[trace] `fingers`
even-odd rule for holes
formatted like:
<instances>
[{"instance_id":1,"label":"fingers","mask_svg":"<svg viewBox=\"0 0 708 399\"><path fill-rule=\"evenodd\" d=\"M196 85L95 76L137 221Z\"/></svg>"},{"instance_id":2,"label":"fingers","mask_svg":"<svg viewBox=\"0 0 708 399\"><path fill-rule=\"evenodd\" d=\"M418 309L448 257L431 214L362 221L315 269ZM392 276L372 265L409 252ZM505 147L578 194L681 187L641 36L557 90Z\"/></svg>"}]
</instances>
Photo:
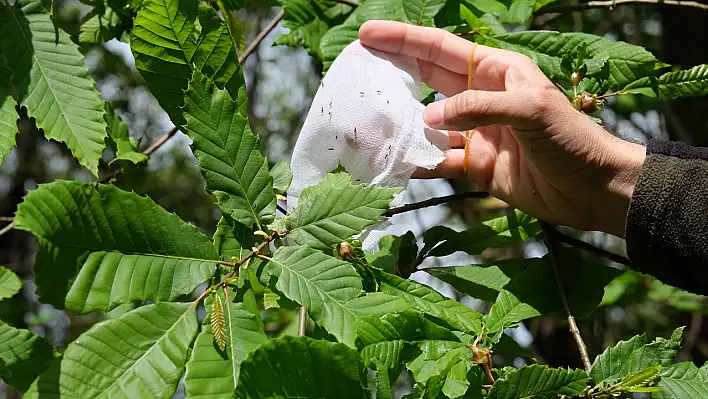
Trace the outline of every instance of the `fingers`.
<instances>
[{"instance_id":1,"label":"fingers","mask_svg":"<svg viewBox=\"0 0 708 399\"><path fill-rule=\"evenodd\" d=\"M473 47L473 43L441 29L415 26L397 22L385 21L368 21L360 28L359 39L363 45L381 51L413 57L423 61L427 61L444 68L452 72L466 76L469 70L469 58ZM473 69L486 58L495 55L508 63L512 63L517 59L522 58L520 54L504 50L479 45L475 52Z\"/></svg>"},{"instance_id":2,"label":"fingers","mask_svg":"<svg viewBox=\"0 0 708 399\"><path fill-rule=\"evenodd\" d=\"M468 165L467 176L464 171L465 153L465 149L451 149L445 152L445 158L435 169L431 170L420 168L413 174L413 178L425 179L436 178L444 178L457 179L469 177L476 181L480 188L486 190L493 186L492 181L494 170L494 165L497 159L497 149L494 143L494 138L480 131L474 131L470 139L470 144L468 158Z\"/></svg>"},{"instance_id":3,"label":"fingers","mask_svg":"<svg viewBox=\"0 0 708 399\"><path fill-rule=\"evenodd\" d=\"M448 97L454 96L467 89L468 84L466 75L457 74L428 61L419 61L421 80L427 84L432 88Z\"/></svg>"},{"instance_id":4,"label":"fingers","mask_svg":"<svg viewBox=\"0 0 708 399\"><path fill-rule=\"evenodd\" d=\"M482 126L497 125L508 125L520 130L542 129L553 124L556 120L556 114L562 113L563 106L567 107L567 101L560 103L558 99L559 92L555 89L541 88L512 91L487 91L469 90L444 100L428 105L425 112L425 121L431 128L462 131Z\"/></svg>"}]
</instances>

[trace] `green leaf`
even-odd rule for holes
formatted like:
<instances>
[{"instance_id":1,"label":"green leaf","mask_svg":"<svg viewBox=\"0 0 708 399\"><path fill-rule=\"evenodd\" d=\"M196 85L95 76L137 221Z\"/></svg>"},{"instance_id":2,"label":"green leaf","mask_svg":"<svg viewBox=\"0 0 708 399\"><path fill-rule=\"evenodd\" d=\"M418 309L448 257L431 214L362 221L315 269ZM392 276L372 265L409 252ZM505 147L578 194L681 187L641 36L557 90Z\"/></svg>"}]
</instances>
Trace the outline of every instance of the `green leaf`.
<instances>
[{"instance_id":1,"label":"green leaf","mask_svg":"<svg viewBox=\"0 0 708 399\"><path fill-rule=\"evenodd\" d=\"M213 333L211 324L207 322L210 317L205 318L205 325L197 337L189 360L186 365L185 384L185 391L188 398L202 397L231 399L239 377L240 365L249 355L263 344L269 341L255 315L244 308L243 304L230 302L225 305L226 337L226 348L223 352L215 346Z\"/></svg>"},{"instance_id":2,"label":"green leaf","mask_svg":"<svg viewBox=\"0 0 708 399\"><path fill-rule=\"evenodd\" d=\"M28 330L17 329L0 321L0 362L4 363L4 372L0 366L0 378L9 385L23 391L27 389L35 378L46 370L51 364L57 353L52 345L42 337Z\"/></svg>"},{"instance_id":3,"label":"green leaf","mask_svg":"<svg viewBox=\"0 0 708 399\"><path fill-rule=\"evenodd\" d=\"M469 362L460 362L453 365L449 370L442 388L442 391L447 397L452 399L464 396L468 391L470 384L467 378L467 375L470 368Z\"/></svg>"},{"instance_id":4,"label":"green leaf","mask_svg":"<svg viewBox=\"0 0 708 399\"><path fill-rule=\"evenodd\" d=\"M663 367L667 367L672 363L681 344L683 328L677 328L670 339L658 338L650 344L645 334L636 336L627 341L621 341L614 346L606 349L602 354L597 357L593 363L590 375L597 383L605 386L614 384L620 379L631 375L657 364Z\"/></svg>"},{"instance_id":5,"label":"green leaf","mask_svg":"<svg viewBox=\"0 0 708 399\"><path fill-rule=\"evenodd\" d=\"M440 388L444 387L442 383L448 373L455 364L464 364L472 362L473 358L472 352L464 343L451 341L435 340L426 340L418 343L421 353L412 361L407 366L418 383L430 385L430 381L441 383Z\"/></svg>"},{"instance_id":6,"label":"green leaf","mask_svg":"<svg viewBox=\"0 0 708 399\"><path fill-rule=\"evenodd\" d=\"M122 120L120 116L116 114L112 107L106 104L106 112L105 117L108 127L108 134L111 140L115 143L116 157L114 160L125 160L137 164L148 160L148 156L138 150L135 141L129 136L128 125Z\"/></svg>"},{"instance_id":7,"label":"green leaf","mask_svg":"<svg viewBox=\"0 0 708 399\"><path fill-rule=\"evenodd\" d=\"M517 24L522 24L527 22L533 14L534 8L536 4L536 0L514 0L508 10L503 11L499 18L500 23Z\"/></svg>"},{"instance_id":8,"label":"green leaf","mask_svg":"<svg viewBox=\"0 0 708 399\"><path fill-rule=\"evenodd\" d=\"M540 233L541 229L536 219L517 210L514 211L505 216L486 221L464 231L458 232L443 226L433 227L424 234L424 246L419 256L419 264L426 256L433 256L440 257L450 255L458 251L462 251L472 255L477 255L489 248L499 248L521 242Z\"/></svg>"},{"instance_id":9,"label":"green leaf","mask_svg":"<svg viewBox=\"0 0 708 399\"><path fill-rule=\"evenodd\" d=\"M79 34L78 39L80 44L99 44L115 38L118 33L118 26L120 23L120 16L109 7L105 6L97 6L88 14L84 18L79 28Z\"/></svg>"},{"instance_id":10,"label":"green leaf","mask_svg":"<svg viewBox=\"0 0 708 399\"><path fill-rule=\"evenodd\" d=\"M285 160L281 159L270 169L270 173L273 179L273 187L276 194L284 195L292 182L293 176L292 172L289 165Z\"/></svg>"},{"instance_id":11,"label":"green leaf","mask_svg":"<svg viewBox=\"0 0 708 399\"><path fill-rule=\"evenodd\" d=\"M10 70L5 61L2 53L0 51L0 165L5 156L9 154L16 143L16 136L18 132L17 122L19 118L16 109L16 102L12 95Z\"/></svg>"},{"instance_id":12,"label":"green leaf","mask_svg":"<svg viewBox=\"0 0 708 399\"><path fill-rule=\"evenodd\" d=\"M448 267L435 267L420 269L451 285L458 291L489 302L494 302L500 291L517 275L525 270L528 266L528 261L524 259L511 259L494 262L489 264Z\"/></svg>"},{"instance_id":13,"label":"green leaf","mask_svg":"<svg viewBox=\"0 0 708 399\"><path fill-rule=\"evenodd\" d=\"M360 25L356 24L352 25L345 24L336 26L329 30L322 38L320 44L320 48L325 72L329 69L334 61L344 48L353 42L358 39L358 33ZM365 3L366 5L370 0Z\"/></svg>"},{"instance_id":14,"label":"green leaf","mask_svg":"<svg viewBox=\"0 0 708 399\"><path fill-rule=\"evenodd\" d=\"M41 0L20 0L15 5L0 8L0 44L11 72L12 80L19 104L27 107L29 115L35 118L37 127L43 129L46 138L66 143L75 158L97 177L98 163L105 145L106 129L103 104L92 77L84 63L84 58L67 33L55 27Z\"/></svg>"},{"instance_id":15,"label":"green leaf","mask_svg":"<svg viewBox=\"0 0 708 399\"><path fill-rule=\"evenodd\" d=\"M470 333L477 333L481 332L481 314L456 301L446 298L433 289L425 285L403 279L397 276L383 272L377 270L376 274L379 279L381 291L390 295L400 297L406 300L411 307L423 313L439 319L453 328L460 331Z\"/></svg>"},{"instance_id":16,"label":"green leaf","mask_svg":"<svg viewBox=\"0 0 708 399\"><path fill-rule=\"evenodd\" d=\"M22 287L22 281L15 273L8 269L0 265L0 300L10 298L19 292Z\"/></svg>"},{"instance_id":17,"label":"green leaf","mask_svg":"<svg viewBox=\"0 0 708 399\"><path fill-rule=\"evenodd\" d=\"M323 327L340 341L350 346L354 346L356 316L345 304L362 293L362 287L361 278L350 264L327 255L308 247L281 247L276 252L268 267L272 269L271 273L278 276L276 288L288 298L307 308L312 319Z\"/></svg>"},{"instance_id":18,"label":"green leaf","mask_svg":"<svg viewBox=\"0 0 708 399\"><path fill-rule=\"evenodd\" d=\"M196 70L184 94L183 116L187 122L184 129L193 141L192 148L199 162L199 167L206 181L206 189L214 195L221 210L235 220L249 227L256 224L260 230L274 219L276 207L276 199L266 158L259 151L260 142L259 137L252 133L247 119L239 111L238 106L226 90L220 90L202 73Z\"/></svg>"},{"instance_id":19,"label":"green leaf","mask_svg":"<svg viewBox=\"0 0 708 399\"><path fill-rule=\"evenodd\" d=\"M52 183L41 185L24 197L24 202L19 205L15 220L17 229L29 231L37 237L40 247L35 262L37 292L41 301L82 313L98 310L109 310L121 304L139 300L170 301L189 293L213 275L218 257L209 239L195 228L157 205L151 199L121 190L113 186L59 180Z\"/></svg>"},{"instance_id":20,"label":"green leaf","mask_svg":"<svg viewBox=\"0 0 708 399\"><path fill-rule=\"evenodd\" d=\"M227 27L213 8L205 3L188 0L144 0L138 12L132 29L131 49L135 59L136 67L144 78L151 92L168 114L175 125L180 126L185 123L180 108L183 104L183 92L187 87L194 71L200 71L214 81L219 88L228 90L232 98L237 99L241 113L245 116L245 105L246 97L244 80L238 64L235 60L236 54L233 42Z\"/></svg>"},{"instance_id":21,"label":"green leaf","mask_svg":"<svg viewBox=\"0 0 708 399\"><path fill-rule=\"evenodd\" d=\"M303 47L311 56L322 61L323 57L320 48L320 40L330 28L341 24L352 11L353 7L333 1L323 0L279 0L284 10L283 27L290 29L289 33L279 35L276 39L275 44L293 47Z\"/></svg>"},{"instance_id":22,"label":"green leaf","mask_svg":"<svg viewBox=\"0 0 708 399\"><path fill-rule=\"evenodd\" d=\"M263 345L249 356L241 365L241 372L235 397L246 399L293 398L312 399L331 398L350 399L362 399L367 397L367 392L363 386L364 368L356 351L344 345L303 337L294 337L287 336L271 341Z\"/></svg>"},{"instance_id":23,"label":"green leaf","mask_svg":"<svg viewBox=\"0 0 708 399\"><path fill-rule=\"evenodd\" d=\"M488 399L519 399L523 398L554 399L562 395L573 396L581 394L584 390L589 380L588 376L583 370L561 369L555 369L540 365L531 365L514 370L507 374L496 382L489 393Z\"/></svg>"},{"instance_id":24,"label":"green leaf","mask_svg":"<svg viewBox=\"0 0 708 399\"><path fill-rule=\"evenodd\" d=\"M561 64L562 58L565 54L569 54L579 46L587 45L586 60L607 58L608 75L607 80L611 86L620 89L624 87L629 83L645 76L658 67L662 65L653 55L642 47L585 33L562 33L550 31L524 31L488 37L491 42L502 48L522 53L533 59L544 73L551 79L569 79L562 71Z\"/></svg>"},{"instance_id":25,"label":"green leaf","mask_svg":"<svg viewBox=\"0 0 708 399\"><path fill-rule=\"evenodd\" d=\"M550 257L547 255L542 258L525 259L526 265L524 270L513 277L499 293L485 320L488 330L492 334L525 319L541 315L563 318L565 317L558 292L555 276L551 263ZM580 250L573 248L565 248L556 252L559 271L572 313L576 316L582 316L592 311L602 300L604 293L604 287L620 274L620 270L589 261Z\"/></svg>"},{"instance_id":26,"label":"green leaf","mask_svg":"<svg viewBox=\"0 0 708 399\"><path fill-rule=\"evenodd\" d=\"M407 20L406 22L422 26L434 26L434 17L444 6L447 0L400 0L402 3L403 10Z\"/></svg>"},{"instance_id":27,"label":"green leaf","mask_svg":"<svg viewBox=\"0 0 708 399\"><path fill-rule=\"evenodd\" d=\"M382 215L388 210L390 203L398 189L378 187L373 185L352 185L350 176L345 173L329 173L319 184L304 189L297 205L291 214L286 219L290 232L289 237L298 244L307 246L326 251L350 237L361 232L364 228L377 222Z\"/></svg>"},{"instance_id":28,"label":"green leaf","mask_svg":"<svg viewBox=\"0 0 708 399\"><path fill-rule=\"evenodd\" d=\"M376 368L376 399L392 399L391 390L391 385L388 370L383 362L377 360L374 364Z\"/></svg>"},{"instance_id":29,"label":"green leaf","mask_svg":"<svg viewBox=\"0 0 708 399\"><path fill-rule=\"evenodd\" d=\"M25 397L38 398L50 396L84 398L112 398L116 397L131 398L147 397L156 398L169 398L174 394L183 372L189 347L197 334L198 326L195 307L188 303L161 303L142 307L114 319L104 321L95 325L67 347L61 358L57 359L52 366L33 383Z\"/></svg>"},{"instance_id":30,"label":"green leaf","mask_svg":"<svg viewBox=\"0 0 708 399\"><path fill-rule=\"evenodd\" d=\"M653 97L659 95L664 98L670 99L674 99L686 97L708 95L708 64L699 65L687 70L683 70L666 73L657 78L651 77L645 77L635 81L626 86L624 90L630 93L642 94Z\"/></svg>"},{"instance_id":31,"label":"green leaf","mask_svg":"<svg viewBox=\"0 0 708 399\"><path fill-rule=\"evenodd\" d=\"M221 259L226 261L239 260L244 258L257 244L253 229L243 224L236 221L228 216L222 216L217 225L217 229L213 237L214 245Z\"/></svg>"},{"instance_id":32,"label":"green leaf","mask_svg":"<svg viewBox=\"0 0 708 399\"><path fill-rule=\"evenodd\" d=\"M357 346L363 348L381 342L402 340L408 342L417 341L423 339L428 339L454 341L459 341L459 338L449 330L436 325L423 317L421 313L411 310L402 312L390 313L377 316L367 316L359 318L356 322L357 336Z\"/></svg>"},{"instance_id":33,"label":"green leaf","mask_svg":"<svg viewBox=\"0 0 708 399\"><path fill-rule=\"evenodd\" d=\"M396 273L397 270L406 270L410 271L414 268L418 250L416 239L415 235L409 230L405 235L401 236L388 235L383 237L379 240L379 249L376 253L366 254L366 260L373 266L381 269L389 273Z\"/></svg>"},{"instance_id":34,"label":"green leaf","mask_svg":"<svg viewBox=\"0 0 708 399\"><path fill-rule=\"evenodd\" d=\"M653 399L672 399L701 398L708 397L708 364L704 364L700 369L690 361L674 364L669 367L662 369L659 385L661 391L652 393Z\"/></svg>"},{"instance_id":35,"label":"green leaf","mask_svg":"<svg viewBox=\"0 0 708 399\"><path fill-rule=\"evenodd\" d=\"M346 21L350 24L355 24L359 26L368 20L391 20L418 25L433 26L433 22L435 15L445 6L445 0L367 0L360 5L352 16Z\"/></svg>"}]
</instances>

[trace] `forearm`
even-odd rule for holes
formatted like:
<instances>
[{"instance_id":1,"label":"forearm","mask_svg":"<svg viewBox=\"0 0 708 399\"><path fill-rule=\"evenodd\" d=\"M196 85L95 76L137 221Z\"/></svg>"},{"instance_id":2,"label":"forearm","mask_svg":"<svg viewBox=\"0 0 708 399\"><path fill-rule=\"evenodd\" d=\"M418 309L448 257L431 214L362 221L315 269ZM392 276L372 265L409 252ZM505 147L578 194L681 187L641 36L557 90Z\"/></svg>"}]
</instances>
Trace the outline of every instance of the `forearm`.
<instances>
[{"instance_id":1,"label":"forearm","mask_svg":"<svg viewBox=\"0 0 708 399\"><path fill-rule=\"evenodd\" d=\"M638 179L627 213L626 232L628 252L633 269L656 276L664 282L697 293L708 294L708 200L708 148L695 148L681 143L652 141L647 148L647 157Z\"/></svg>"}]
</instances>

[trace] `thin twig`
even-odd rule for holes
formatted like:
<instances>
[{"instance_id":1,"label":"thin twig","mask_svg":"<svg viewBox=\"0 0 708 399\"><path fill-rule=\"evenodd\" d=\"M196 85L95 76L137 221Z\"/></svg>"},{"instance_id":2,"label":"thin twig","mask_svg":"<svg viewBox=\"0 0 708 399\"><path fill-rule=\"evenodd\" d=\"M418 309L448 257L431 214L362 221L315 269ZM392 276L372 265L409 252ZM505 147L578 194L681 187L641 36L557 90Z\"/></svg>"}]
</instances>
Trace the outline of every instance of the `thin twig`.
<instances>
[{"instance_id":1,"label":"thin twig","mask_svg":"<svg viewBox=\"0 0 708 399\"><path fill-rule=\"evenodd\" d=\"M628 258L610 251L609 251L596 247L589 243L566 235L551 226L547 227L553 230L555 237L560 241L568 245L576 247L608 259L614 262L628 266L632 264Z\"/></svg>"},{"instance_id":2,"label":"thin twig","mask_svg":"<svg viewBox=\"0 0 708 399\"><path fill-rule=\"evenodd\" d=\"M7 222L12 222L14 221L14 217L10 217L0 216L0 221Z\"/></svg>"},{"instance_id":3,"label":"thin twig","mask_svg":"<svg viewBox=\"0 0 708 399\"><path fill-rule=\"evenodd\" d=\"M283 18L285 14L285 9L281 10L255 38L244 51L242 55L239 58L239 63L242 64L248 57L252 53L257 49L260 44L264 39L277 25Z\"/></svg>"},{"instance_id":4,"label":"thin twig","mask_svg":"<svg viewBox=\"0 0 708 399\"><path fill-rule=\"evenodd\" d=\"M15 224L15 222L14 221L5 226L4 228L0 229L0 236L4 235L5 234L14 228Z\"/></svg>"},{"instance_id":5,"label":"thin twig","mask_svg":"<svg viewBox=\"0 0 708 399\"><path fill-rule=\"evenodd\" d=\"M538 15L552 13L562 13L574 11L578 11L596 8L607 8L611 9L617 6L628 5L642 5L651 4L658 5L663 4L665 5L691 7L704 10L708 10L708 4L695 1L665 0L603 0L601 1L590 1L586 3L571 5L557 5L544 7L538 10L534 15Z\"/></svg>"},{"instance_id":6,"label":"thin twig","mask_svg":"<svg viewBox=\"0 0 708 399\"><path fill-rule=\"evenodd\" d=\"M459 200L474 198L485 198L489 196L489 193L485 192L464 192L447 196L434 198L419 202L405 205L398 207L389 209L389 211L385 213L385 216L392 216L398 214L416 210Z\"/></svg>"},{"instance_id":7,"label":"thin twig","mask_svg":"<svg viewBox=\"0 0 708 399\"><path fill-rule=\"evenodd\" d=\"M302 337L306 335L307 320L308 320L307 310L305 307L301 307L300 310L299 314L298 327L298 336Z\"/></svg>"},{"instance_id":8,"label":"thin twig","mask_svg":"<svg viewBox=\"0 0 708 399\"><path fill-rule=\"evenodd\" d=\"M214 286L214 289L218 288L226 284L231 277L239 270L239 267L253 257L259 254L261 250L268 246L271 242L277 238L277 235L274 235L266 239L243 258L234 264L233 269L227 274L225 278Z\"/></svg>"},{"instance_id":9,"label":"thin twig","mask_svg":"<svg viewBox=\"0 0 708 399\"><path fill-rule=\"evenodd\" d=\"M556 254L556 247L555 243L557 230L546 222L540 221L543 230L545 243L548 249L551 265L554 273L561 302L569 324L570 331L576 342L585 371L590 374L591 368L591 364L587 349L570 309L566 293L558 268Z\"/></svg>"},{"instance_id":10,"label":"thin twig","mask_svg":"<svg viewBox=\"0 0 708 399\"><path fill-rule=\"evenodd\" d=\"M168 132L162 136L146 149L143 154L149 157L151 154L157 150L163 145L179 131L178 127L175 126ZM117 177L122 172L122 168L121 168L114 171L102 179L97 182L102 183L107 183L111 181Z\"/></svg>"},{"instance_id":11,"label":"thin twig","mask_svg":"<svg viewBox=\"0 0 708 399\"><path fill-rule=\"evenodd\" d=\"M167 133L154 142L154 143L142 153L149 156L158 149L164 144L180 130L175 126Z\"/></svg>"}]
</instances>

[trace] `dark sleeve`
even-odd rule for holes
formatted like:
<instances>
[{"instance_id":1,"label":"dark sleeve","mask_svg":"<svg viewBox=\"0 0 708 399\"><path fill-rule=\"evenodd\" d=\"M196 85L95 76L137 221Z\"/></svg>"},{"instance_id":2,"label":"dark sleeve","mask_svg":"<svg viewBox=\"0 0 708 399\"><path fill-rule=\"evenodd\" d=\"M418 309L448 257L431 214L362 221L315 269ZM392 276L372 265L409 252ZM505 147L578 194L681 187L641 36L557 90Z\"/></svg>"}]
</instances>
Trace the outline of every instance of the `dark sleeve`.
<instances>
[{"instance_id":1,"label":"dark sleeve","mask_svg":"<svg viewBox=\"0 0 708 399\"><path fill-rule=\"evenodd\" d=\"M652 275L666 283L695 293L708 295L708 148L692 147L681 142L650 141L647 147L647 156L630 203L626 228L627 251L634 270Z\"/></svg>"}]
</instances>

